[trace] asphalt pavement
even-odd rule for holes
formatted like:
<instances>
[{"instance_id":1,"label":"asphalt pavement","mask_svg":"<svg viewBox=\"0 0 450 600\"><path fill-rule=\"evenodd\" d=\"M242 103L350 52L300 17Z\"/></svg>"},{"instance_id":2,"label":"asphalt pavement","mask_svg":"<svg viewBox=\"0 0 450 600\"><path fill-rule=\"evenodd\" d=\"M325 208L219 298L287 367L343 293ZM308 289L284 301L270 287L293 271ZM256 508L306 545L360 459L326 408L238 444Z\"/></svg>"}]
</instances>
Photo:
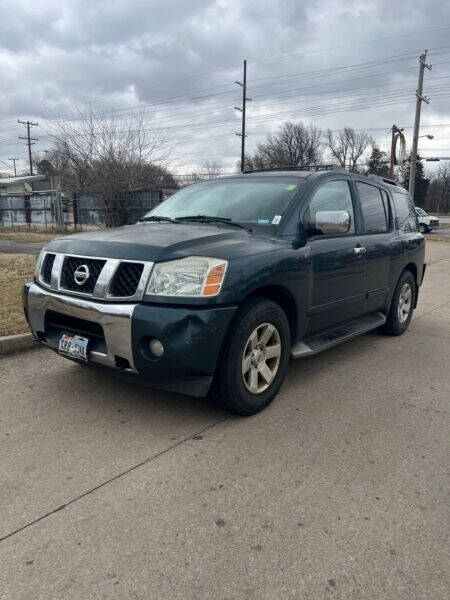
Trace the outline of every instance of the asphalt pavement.
<instances>
[{"instance_id":1,"label":"asphalt pavement","mask_svg":"<svg viewBox=\"0 0 450 600\"><path fill-rule=\"evenodd\" d=\"M68 361L43 348L0 359L2 382L0 393L0 600L160 600L243 600L326 599L359 600L447 600L450 586L449 552L450 382L450 243L427 243L428 271L413 322L405 335L395 338L370 333L314 357L293 362L278 398L266 411L252 418L233 417L202 400L151 390L113 378L109 372L88 369Z\"/></svg>"},{"instance_id":2,"label":"asphalt pavement","mask_svg":"<svg viewBox=\"0 0 450 600\"><path fill-rule=\"evenodd\" d=\"M446 226L435 230L433 230L429 233L425 234L425 238L428 239L439 238L443 238L450 239L450 226Z\"/></svg>"}]
</instances>

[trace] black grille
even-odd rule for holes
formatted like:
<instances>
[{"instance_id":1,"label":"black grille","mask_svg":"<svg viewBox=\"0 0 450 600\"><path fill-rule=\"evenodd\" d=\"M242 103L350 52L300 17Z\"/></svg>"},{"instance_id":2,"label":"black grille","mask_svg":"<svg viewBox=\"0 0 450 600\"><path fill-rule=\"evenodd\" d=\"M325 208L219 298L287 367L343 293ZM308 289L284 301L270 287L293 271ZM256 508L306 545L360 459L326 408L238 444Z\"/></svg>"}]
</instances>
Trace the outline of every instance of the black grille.
<instances>
[{"instance_id":1,"label":"black grille","mask_svg":"<svg viewBox=\"0 0 450 600\"><path fill-rule=\"evenodd\" d=\"M52 311L47 311L45 317L45 332L47 336L52 333L57 333L59 334L66 331L93 338L104 340L104 334L102 326L100 324L71 316L62 314Z\"/></svg>"},{"instance_id":2,"label":"black grille","mask_svg":"<svg viewBox=\"0 0 450 600\"><path fill-rule=\"evenodd\" d=\"M51 274L53 265L55 258L55 254L46 254L43 261L41 268L41 277L42 281L48 285L50 285L51 279Z\"/></svg>"},{"instance_id":3,"label":"black grille","mask_svg":"<svg viewBox=\"0 0 450 600\"><path fill-rule=\"evenodd\" d=\"M117 269L110 287L110 295L116 297L126 297L133 296L136 292L142 273L144 266L143 264L139 263L122 262Z\"/></svg>"},{"instance_id":4,"label":"black grille","mask_svg":"<svg viewBox=\"0 0 450 600\"><path fill-rule=\"evenodd\" d=\"M72 291L84 293L92 294L101 271L106 261L104 260L67 256L64 261L61 276L60 284L62 288ZM78 267L85 265L89 268L90 276L83 285L78 285L75 280L74 274Z\"/></svg>"}]
</instances>

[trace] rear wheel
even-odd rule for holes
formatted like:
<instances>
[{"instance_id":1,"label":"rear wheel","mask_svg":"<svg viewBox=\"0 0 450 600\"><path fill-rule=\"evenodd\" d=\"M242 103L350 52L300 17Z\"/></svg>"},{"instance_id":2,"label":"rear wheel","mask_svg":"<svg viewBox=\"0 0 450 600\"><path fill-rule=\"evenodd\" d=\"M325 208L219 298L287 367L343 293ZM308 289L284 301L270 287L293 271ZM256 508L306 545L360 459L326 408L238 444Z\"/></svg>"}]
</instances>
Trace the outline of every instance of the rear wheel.
<instances>
[{"instance_id":1,"label":"rear wheel","mask_svg":"<svg viewBox=\"0 0 450 600\"><path fill-rule=\"evenodd\" d=\"M400 277L394 294L388 314L386 323L382 328L382 332L395 336L400 335L405 332L411 320L416 294L416 286L414 278L410 271L404 271Z\"/></svg>"},{"instance_id":2,"label":"rear wheel","mask_svg":"<svg viewBox=\"0 0 450 600\"><path fill-rule=\"evenodd\" d=\"M280 306L269 300L256 298L245 303L238 313L229 330L211 392L213 399L220 405L233 413L245 416L255 414L263 409L274 399L283 381L289 363L290 353L290 331L286 316Z\"/></svg>"}]
</instances>

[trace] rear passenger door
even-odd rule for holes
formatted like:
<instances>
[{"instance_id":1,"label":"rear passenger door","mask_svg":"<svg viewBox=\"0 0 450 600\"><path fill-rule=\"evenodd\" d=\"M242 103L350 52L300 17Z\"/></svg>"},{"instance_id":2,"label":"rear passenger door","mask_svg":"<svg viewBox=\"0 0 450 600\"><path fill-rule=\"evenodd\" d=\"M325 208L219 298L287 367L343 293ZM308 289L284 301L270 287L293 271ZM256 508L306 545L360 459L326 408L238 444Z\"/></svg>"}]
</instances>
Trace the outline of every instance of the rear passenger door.
<instances>
[{"instance_id":1,"label":"rear passenger door","mask_svg":"<svg viewBox=\"0 0 450 600\"><path fill-rule=\"evenodd\" d=\"M363 259L366 267L365 293L366 291L365 312L368 313L385 308L388 303L392 252L393 220L388 195L385 190L371 183L356 181L355 185L358 193L361 216L361 228L362 238L361 245L365 250Z\"/></svg>"}]
</instances>

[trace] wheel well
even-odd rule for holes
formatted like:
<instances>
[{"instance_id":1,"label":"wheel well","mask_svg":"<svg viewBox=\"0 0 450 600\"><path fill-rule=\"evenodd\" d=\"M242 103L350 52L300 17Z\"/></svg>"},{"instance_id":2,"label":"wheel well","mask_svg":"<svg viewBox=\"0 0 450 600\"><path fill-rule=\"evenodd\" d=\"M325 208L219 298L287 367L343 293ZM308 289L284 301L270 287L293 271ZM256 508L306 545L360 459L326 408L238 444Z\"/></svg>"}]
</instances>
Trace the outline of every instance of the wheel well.
<instances>
[{"instance_id":1,"label":"wheel well","mask_svg":"<svg viewBox=\"0 0 450 600\"><path fill-rule=\"evenodd\" d=\"M419 290L418 276L417 269L416 265L413 263L409 263L404 269L402 273L406 271L410 271L413 276L415 283L415 297L414 310L417 306Z\"/></svg>"},{"instance_id":2,"label":"wheel well","mask_svg":"<svg viewBox=\"0 0 450 600\"><path fill-rule=\"evenodd\" d=\"M297 327L297 313L295 301L292 296L285 288L278 286L265 286L254 291L248 295L246 299L256 297L268 299L276 303L282 308L286 315L289 324L292 340L296 339Z\"/></svg>"},{"instance_id":3,"label":"wheel well","mask_svg":"<svg viewBox=\"0 0 450 600\"><path fill-rule=\"evenodd\" d=\"M412 274L415 280L415 281L417 285L417 268L415 264L413 263L408 263L410 264L406 265L403 271L409 270Z\"/></svg>"}]
</instances>

